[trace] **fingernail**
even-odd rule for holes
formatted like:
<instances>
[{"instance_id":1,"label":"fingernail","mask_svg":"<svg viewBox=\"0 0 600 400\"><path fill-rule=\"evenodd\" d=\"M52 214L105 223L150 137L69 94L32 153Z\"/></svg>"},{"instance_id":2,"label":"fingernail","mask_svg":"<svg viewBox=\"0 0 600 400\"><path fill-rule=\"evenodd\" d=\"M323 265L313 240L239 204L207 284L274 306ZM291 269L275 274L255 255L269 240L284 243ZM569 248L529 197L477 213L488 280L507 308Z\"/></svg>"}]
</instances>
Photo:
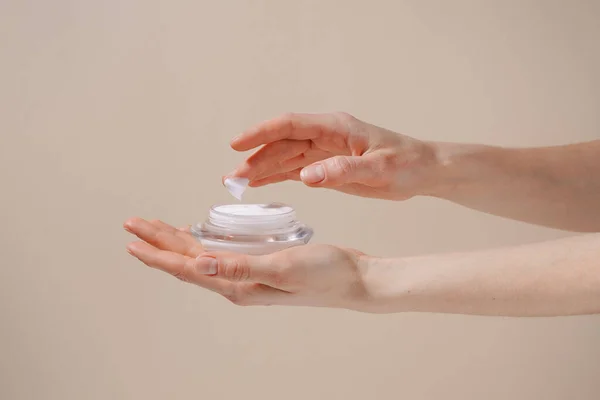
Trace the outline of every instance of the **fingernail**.
<instances>
[{"instance_id":1,"label":"fingernail","mask_svg":"<svg viewBox=\"0 0 600 400\"><path fill-rule=\"evenodd\" d=\"M325 177L324 169L322 165L319 164L314 166L310 166L303 169L300 174L303 181L307 183L317 183L323 180Z\"/></svg>"},{"instance_id":2,"label":"fingernail","mask_svg":"<svg viewBox=\"0 0 600 400\"><path fill-rule=\"evenodd\" d=\"M199 273L207 275L213 275L217 273L217 260L211 257L205 257L201 256L197 258L195 267Z\"/></svg>"}]
</instances>

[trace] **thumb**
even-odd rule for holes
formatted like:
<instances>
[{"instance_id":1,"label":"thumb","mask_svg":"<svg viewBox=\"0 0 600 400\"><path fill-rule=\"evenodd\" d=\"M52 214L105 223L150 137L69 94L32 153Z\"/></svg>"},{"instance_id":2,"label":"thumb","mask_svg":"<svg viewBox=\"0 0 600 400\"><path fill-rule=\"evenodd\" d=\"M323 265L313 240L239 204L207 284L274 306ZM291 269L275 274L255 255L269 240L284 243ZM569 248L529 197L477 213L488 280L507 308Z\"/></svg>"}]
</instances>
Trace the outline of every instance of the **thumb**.
<instances>
[{"instance_id":1,"label":"thumb","mask_svg":"<svg viewBox=\"0 0 600 400\"><path fill-rule=\"evenodd\" d=\"M367 156L335 156L308 166L302 169L300 175L301 180L306 184L310 186L332 187L339 186L350 183L367 183L377 176Z\"/></svg>"},{"instance_id":2,"label":"thumb","mask_svg":"<svg viewBox=\"0 0 600 400\"><path fill-rule=\"evenodd\" d=\"M236 282L246 281L272 285L277 284L279 280L279 270L269 255L263 256L256 256L222 253L204 253L197 257L195 261L195 267L198 272L205 275L211 275L226 280Z\"/></svg>"}]
</instances>

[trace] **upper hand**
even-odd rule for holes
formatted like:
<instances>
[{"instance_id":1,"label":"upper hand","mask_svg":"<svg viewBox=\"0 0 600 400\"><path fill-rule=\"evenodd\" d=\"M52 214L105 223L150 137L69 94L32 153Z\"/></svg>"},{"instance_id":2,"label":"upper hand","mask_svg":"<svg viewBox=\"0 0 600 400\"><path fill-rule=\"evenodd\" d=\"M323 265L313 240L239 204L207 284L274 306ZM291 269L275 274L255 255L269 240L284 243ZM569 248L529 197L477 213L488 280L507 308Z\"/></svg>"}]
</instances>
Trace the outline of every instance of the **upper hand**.
<instances>
[{"instance_id":1,"label":"upper hand","mask_svg":"<svg viewBox=\"0 0 600 400\"><path fill-rule=\"evenodd\" d=\"M289 114L260 124L232 140L231 147L238 151L246 151L264 145L227 176L248 178L252 187L256 187L287 180L301 181L309 186L330 188L354 195L386 199L403 200L419 194L428 194L434 181L431 171L436 162L435 152L432 144L399 134L364 122L344 113L324 114Z\"/></svg>"},{"instance_id":2,"label":"upper hand","mask_svg":"<svg viewBox=\"0 0 600 400\"><path fill-rule=\"evenodd\" d=\"M160 221L149 222L139 218L131 218L124 225L126 230L142 240L128 244L128 252L147 265L164 271L182 280L216 292L238 305L289 305L334 307L368 311L368 293L363 279L367 265L367 257L358 251L325 245L306 245L263 256L255 256L218 252L205 252L198 241L185 229L177 229Z\"/></svg>"}]
</instances>

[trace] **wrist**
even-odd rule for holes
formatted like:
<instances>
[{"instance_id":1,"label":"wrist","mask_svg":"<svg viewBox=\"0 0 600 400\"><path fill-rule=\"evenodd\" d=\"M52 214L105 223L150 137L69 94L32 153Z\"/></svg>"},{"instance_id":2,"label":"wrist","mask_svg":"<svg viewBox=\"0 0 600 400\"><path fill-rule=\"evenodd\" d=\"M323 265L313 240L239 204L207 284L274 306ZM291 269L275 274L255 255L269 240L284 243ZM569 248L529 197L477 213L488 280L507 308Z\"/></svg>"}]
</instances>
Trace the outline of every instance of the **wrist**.
<instances>
[{"instance_id":1,"label":"wrist","mask_svg":"<svg viewBox=\"0 0 600 400\"><path fill-rule=\"evenodd\" d=\"M482 145L439 142L428 142L434 157L425 179L426 187L423 195L440 198L448 200L463 192L467 192L474 187L489 180L491 176L490 172L494 159L501 155L502 149L497 147Z\"/></svg>"},{"instance_id":2,"label":"wrist","mask_svg":"<svg viewBox=\"0 0 600 400\"><path fill-rule=\"evenodd\" d=\"M405 274L406 264L400 259L394 259L365 256L359 260L359 269L361 273L362 284L364 288L364 295L357 310L374 313L386 313L405 312L410 311L408 299L411 293L406 280L401 277Z\"/></svg>"}]
</instances>

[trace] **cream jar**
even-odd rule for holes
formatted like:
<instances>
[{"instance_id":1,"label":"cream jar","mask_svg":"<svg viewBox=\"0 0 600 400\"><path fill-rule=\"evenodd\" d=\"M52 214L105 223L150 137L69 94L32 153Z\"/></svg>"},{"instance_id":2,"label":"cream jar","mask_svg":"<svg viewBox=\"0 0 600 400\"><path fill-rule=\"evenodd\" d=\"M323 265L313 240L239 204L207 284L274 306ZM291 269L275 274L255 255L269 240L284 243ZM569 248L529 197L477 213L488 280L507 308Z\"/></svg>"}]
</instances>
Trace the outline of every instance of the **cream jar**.
<instances>
[{"instance_id":1,"label":"cream jar","mask_svg":"<svg viewBox=\"0 0 600 400\"><path fill-rule=\"evenodd\" d=\"M295 246L307 244L313 235L312 229L296 220L296 214L293 208L284 204L275 203L271 204L230 204L218 205L211 207L207 220L191 227L191 232L196 239L200 241L206 251L222 251L256 255L268 254Z\"/></svg>"}]
</instances>

